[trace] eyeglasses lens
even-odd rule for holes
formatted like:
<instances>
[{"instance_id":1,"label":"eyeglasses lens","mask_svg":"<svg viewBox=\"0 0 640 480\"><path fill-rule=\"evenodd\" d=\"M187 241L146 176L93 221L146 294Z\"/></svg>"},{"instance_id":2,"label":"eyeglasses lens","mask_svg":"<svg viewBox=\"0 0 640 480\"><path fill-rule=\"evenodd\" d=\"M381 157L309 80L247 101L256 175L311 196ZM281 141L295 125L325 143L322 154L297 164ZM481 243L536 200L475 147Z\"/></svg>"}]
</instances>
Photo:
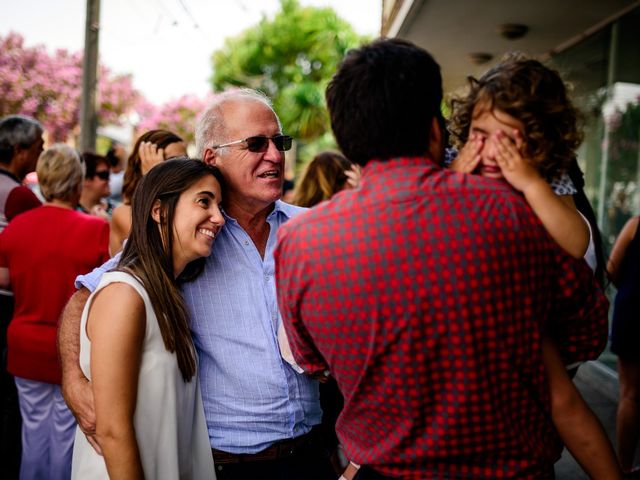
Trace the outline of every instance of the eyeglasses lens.
<instances>
[{"instance_id":1,"label":"eyeglasses lens","mask_svg":"<svg viewBox=\"0 0 640 480\"><path fill-rule=\"evenodd\" d=\"M273 137L258 136L250 137L246 139L248 150L255 153L264 152L268 149L269 140L272 140L278 151L286 151L290 150L292 143L292 138L285 135L277 135Z\"/></svg>"},{"instance_id":2,"label":"eyeglasses lens","mask_svg":"<svg viewBox=\"0 0 640 480\"><path fill-rule=\"evenodd\" d=\"M100 171L95 173L96 174L94 175L103 180L109 180L110 174L110 172L108 171Z\"/></svg>"}]
</instances>

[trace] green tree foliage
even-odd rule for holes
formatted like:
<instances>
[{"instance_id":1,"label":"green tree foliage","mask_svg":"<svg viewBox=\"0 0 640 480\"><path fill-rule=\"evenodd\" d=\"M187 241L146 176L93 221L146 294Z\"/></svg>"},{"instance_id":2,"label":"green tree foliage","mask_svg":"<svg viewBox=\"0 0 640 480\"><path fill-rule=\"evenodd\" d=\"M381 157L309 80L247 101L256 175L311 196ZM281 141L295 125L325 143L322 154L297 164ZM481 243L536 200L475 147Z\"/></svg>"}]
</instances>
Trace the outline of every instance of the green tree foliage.
<instances>
[{"instance_id":1,"label":"green tree foliage","mask_svg":"<svg viewBox=\"0 0 640 480\"><path fill-rule=\"evenodd\" d=\"M264 17L257 25L246 30L235 37L227 39L223 48L215 52L212 58L214 72L212 78L214 90L218 91L231 87L249 87L263 91L273 100L274 106L280 117L285 131L303 143L299 151L300 156L305 160L305 150L311 153L315 148L307 144L321 138L330 130L324 97L324 92L327 84L346 52L368 40L356 34L349 23L339 18L332 8L301 7L297 0L281 0L281 9L272 20ZM326 145L326 137L321 141Z\"/></svg>"}]
</instances>

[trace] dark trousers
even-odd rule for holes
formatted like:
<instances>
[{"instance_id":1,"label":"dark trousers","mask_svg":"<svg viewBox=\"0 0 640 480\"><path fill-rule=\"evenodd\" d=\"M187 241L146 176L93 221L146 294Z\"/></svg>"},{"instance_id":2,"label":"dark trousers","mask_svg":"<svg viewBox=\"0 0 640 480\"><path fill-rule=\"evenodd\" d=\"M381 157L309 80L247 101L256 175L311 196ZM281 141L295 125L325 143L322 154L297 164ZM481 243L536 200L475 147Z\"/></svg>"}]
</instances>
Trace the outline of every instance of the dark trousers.
<instances>
[{"instance_id":1,"label":"dark trousers","mask_svg":"<svg viewBox=\"0 0 640 480\"><path fill-rule=\"evenodd\" d=\"M257 462L216 465L216 474L218 480L248 480L252 479L271 480L335 480L339 477L334 471L328 458L321 461L318 459L307 459L291 457L290 458Z\"/></svg>"},{"instance_id":2,"label":"dark trousers","mask_svg":"<svg viewBox=\"0 0 640 480\"><path fill-rule=\"evenodd\" d=\"M305 448L299 449L295 455L272 460L248 461L233 463L216 463L215 468L218 480L250 480L254 479L267 480L336 480L338 477L331 465L328 452L322 443L314 443Z\"/></svg>"},{"instance_id":3,"label":"dark trousers","mask_svg":"<svg viewBox=\"0 0 640 480\"><path fill-rule=\"evenodd\" d=\"M9 480L18 479L21 455L21 416L19 408L18 397L13 377L6 371L6 331L13 314L13 297L0 294L0 351L2 355L0 371L0 456L3 460L0 468L2 478Z\"/></svg>"}]
</instances>

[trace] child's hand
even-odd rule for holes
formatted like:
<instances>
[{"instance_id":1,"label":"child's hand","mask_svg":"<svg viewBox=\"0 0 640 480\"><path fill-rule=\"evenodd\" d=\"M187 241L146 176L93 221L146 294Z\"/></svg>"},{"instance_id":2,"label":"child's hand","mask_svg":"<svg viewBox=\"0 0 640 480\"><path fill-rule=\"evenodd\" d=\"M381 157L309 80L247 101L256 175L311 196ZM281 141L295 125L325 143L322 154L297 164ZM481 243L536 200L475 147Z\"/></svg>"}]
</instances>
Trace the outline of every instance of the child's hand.
<instances>
[{"instance_id":1,"label":"child's hand","mask_svg":"<svg viewBox=\"0 0 640 480\"><path fill-rule=\"evenodd\" d=\"M449 168L454 171L464 173L470 173L474 171L480 162L481 158L480 152L481 152L484 145L484 138L480 135L474 132L469 138L454 160L452 162Z\"/></svg>"},{"instance_id":2,"label":"child's hand","mask_svg":"<svg viewBox=\"0 0 640 480\"><path fill-rule=\"evenodd\" d=\"M488 141L491 142L495 152L495 159L499 166L505 179L518 191L525 193L525 190L544 180L536 169L529 160L522 155L523 147L523 141L520 132L516 130L513 131L515 142L505 134L502 130L498 130Z\"/></svg>"}]
</instances>

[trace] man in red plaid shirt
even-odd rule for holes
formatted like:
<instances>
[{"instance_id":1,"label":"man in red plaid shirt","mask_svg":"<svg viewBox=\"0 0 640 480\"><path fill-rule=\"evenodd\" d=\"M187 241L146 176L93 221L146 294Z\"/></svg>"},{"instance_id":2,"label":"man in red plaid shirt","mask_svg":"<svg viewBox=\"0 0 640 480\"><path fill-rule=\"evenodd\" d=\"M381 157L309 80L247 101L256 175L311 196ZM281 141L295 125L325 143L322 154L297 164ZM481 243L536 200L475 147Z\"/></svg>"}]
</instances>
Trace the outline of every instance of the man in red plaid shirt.
<instances>
[{"instance_id":1,"label":"man in red plaid shirt","mask_svg":"<svg viewBox=\"0 0 640 480\"><path fill-rule=\"evenodd\" d=\"M279 304L295 360L309 375L329 371L337 380L346 402L336 427L348 458L363 466L356 479L551 478L562 447L551 420L548 386L541 355L541 338L552 335L567 363L595 358L605 346L608 304L585 262L571 258L550 238L523 198L505 183L477 176L453 173L440 168L444 131L440 109L442 90L439 66L427 52L401 40L380 40L349 53L327 89L327 101L337 142L347 157L364 167L361 187L341 194L292 220L280 229L276 261Z\"/></svg>"}]
</instances>

